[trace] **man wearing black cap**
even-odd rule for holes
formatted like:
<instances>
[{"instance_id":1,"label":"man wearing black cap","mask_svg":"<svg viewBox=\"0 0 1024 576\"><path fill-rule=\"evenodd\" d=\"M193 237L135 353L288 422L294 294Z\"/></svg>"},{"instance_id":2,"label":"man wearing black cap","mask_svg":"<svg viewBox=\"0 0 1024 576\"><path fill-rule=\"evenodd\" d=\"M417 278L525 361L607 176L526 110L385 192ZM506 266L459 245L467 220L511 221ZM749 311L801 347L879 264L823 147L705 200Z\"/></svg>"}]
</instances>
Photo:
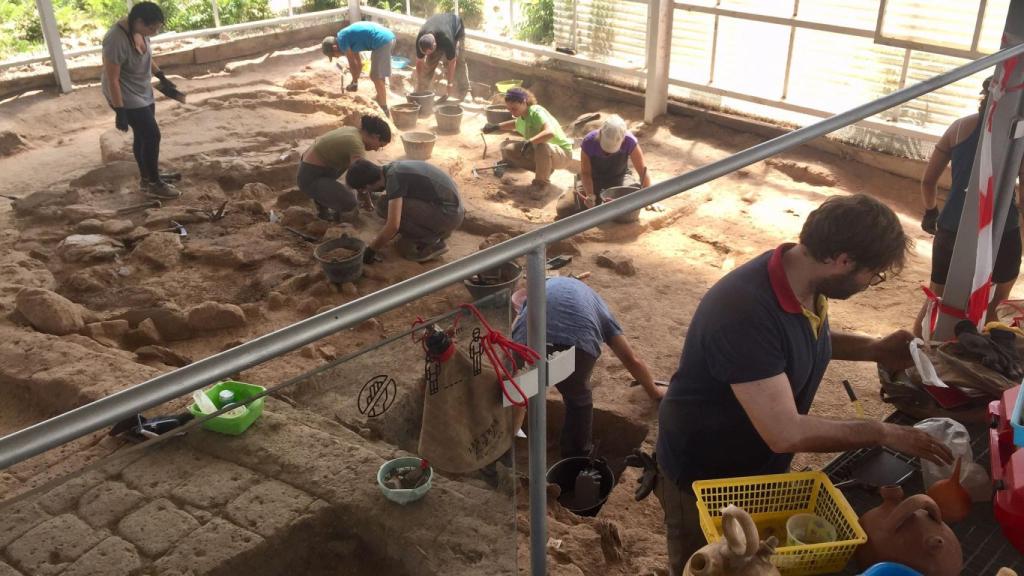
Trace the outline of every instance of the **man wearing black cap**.
<instances>
[{"instance_id":1,"label":"man wearing black cap","mask_svg":"<svg viewBox=\"0 0 1024 576\"><path fill-rule=\"evenodd\" d=\"M447 61L446 68L447 96L461 100L469 90L468 71L464 56L465 29L460 16L450 13L441 13L433 16L425 21L418 34L416 43L417 55L416 73L417 79L417 91L431 90L434 74L443 54Z\"/></svg>"}]
</instances>

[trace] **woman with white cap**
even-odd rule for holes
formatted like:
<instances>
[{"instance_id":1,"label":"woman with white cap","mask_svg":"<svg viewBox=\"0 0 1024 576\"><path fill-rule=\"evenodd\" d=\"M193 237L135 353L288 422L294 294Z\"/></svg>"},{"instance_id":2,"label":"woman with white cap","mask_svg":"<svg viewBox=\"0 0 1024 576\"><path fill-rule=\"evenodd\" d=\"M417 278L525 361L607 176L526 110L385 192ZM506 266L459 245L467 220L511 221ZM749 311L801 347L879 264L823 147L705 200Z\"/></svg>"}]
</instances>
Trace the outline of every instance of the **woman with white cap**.
<instances>
[{"instance_id":1,"label":"woman with white cap","mask_svg":"<svg viewBox=\"0 0 1024 576\"><path fill-rule=\"evenodd\" d=\"M558 218L565 217L602 203L601 192L607 189L620 186L636 186L638 182L629 169L630 161L640 177L638 186L646 187L651 185L642 150L635 136L627 130L626 122L619 115L611 115L605 122L600 129L592 131L582 139L580 175L574 187L574 195L565 195L556 208Z\"/></svg>"}]
</instances>

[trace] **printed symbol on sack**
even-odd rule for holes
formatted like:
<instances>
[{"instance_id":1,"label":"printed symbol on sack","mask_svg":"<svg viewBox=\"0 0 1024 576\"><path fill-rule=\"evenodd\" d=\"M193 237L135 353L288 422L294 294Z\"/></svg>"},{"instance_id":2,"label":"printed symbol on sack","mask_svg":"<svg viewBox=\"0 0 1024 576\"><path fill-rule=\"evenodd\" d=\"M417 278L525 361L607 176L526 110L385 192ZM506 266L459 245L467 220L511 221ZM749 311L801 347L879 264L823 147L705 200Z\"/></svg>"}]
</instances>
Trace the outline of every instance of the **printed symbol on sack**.
<instances>
[{"instance_id":1,"label":"printed symbol on sack","mask_svg":"<svg viewBox=\"0 0 1024 576\"><path fill-rule=\"evenodd\" d=\"M428 356L425 361L424 370L424 379L430 395L436 394L439 390L439 383L438 379L440 370L440 362L437 361Z\"/></svg>"},{"instance_id":2,"label":"printed symbol on sack","mask_svg":"<svg viewBox=\"0 0 1024 576\"><path fill-rule=\"evenodd\" d=\"M364 384L358 396L358 406L360 413L370 417L380 416L388 410L395 400L397 388L395 380L387 375L379 375L373 377Z\"/></svg>"},{"instance_id":3,"label":"printed symbol on sack","mask_svg":"<svg viewBox=\"0 0 1024 576\"><path fill-rule=\"evenodd\" d=\"M474 328L472 334L472 338L469 349L473 367L473 375L475 376L480 374L482 370L482 357L483 353L482 340L480 333L480 328Z\"/></svg>"}]
</instances>

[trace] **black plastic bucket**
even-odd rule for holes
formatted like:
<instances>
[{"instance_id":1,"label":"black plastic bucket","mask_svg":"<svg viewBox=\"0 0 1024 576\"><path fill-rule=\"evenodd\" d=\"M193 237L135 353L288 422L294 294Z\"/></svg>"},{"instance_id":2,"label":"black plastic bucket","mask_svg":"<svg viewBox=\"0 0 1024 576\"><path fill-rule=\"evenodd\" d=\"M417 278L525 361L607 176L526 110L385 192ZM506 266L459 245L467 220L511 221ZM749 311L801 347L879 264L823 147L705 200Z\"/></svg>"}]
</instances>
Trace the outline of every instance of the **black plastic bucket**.
<instances>
[{"instance_id":1,"label":"black plastic bucket","mask_svg":"<svg viewBox=\"0 0 1024 576\"><path fill-rule=\"evenodd\" d=\"M559 503L572 512L580 516L595 516L607 500L615 484L614 474L604 459L580 456L560 460L549 469L546 475L547 482L556 484L561 488L561 493L558 499ZM580 506L574 502L574 494L577 478L580 473L591 466L597 470L600 474L598 497L597 501Z\"/></svg>"},{"instance_id":2,"label":"black plastic bucket","mask_svg":"<svg viewBox=\"0 0 1024 576\"><path fill-rule=\"evenodd\" d=\"M508 290L505 296L498 296L494 298L487 304L482 305L482 307L493 308L499 308L506 307L517 284L522 275L522 268L513 262L509 262L474 277L479 279L489 277L499 279L500 281L484 283L477 282L472 278L464 280L464 285L473 300L477 301L493 294Z\"/></svg>"},{"instance_id":3,"label":"black plastic bucket","mask_svg":"<svg viewBox=\"0 0 1024 576\"><path fill-rule=\"evenodd\" d=\"M314 251L314 257L320 264L328 280L333 283L339 283L351 282L360 277L362 273L363 255L366 245L361 239L344 236L323 243L317 246ZM342 248L355 251L353 256L343 259L328 259L323 256L338 248Z\"/></svg>"}]
</instances>

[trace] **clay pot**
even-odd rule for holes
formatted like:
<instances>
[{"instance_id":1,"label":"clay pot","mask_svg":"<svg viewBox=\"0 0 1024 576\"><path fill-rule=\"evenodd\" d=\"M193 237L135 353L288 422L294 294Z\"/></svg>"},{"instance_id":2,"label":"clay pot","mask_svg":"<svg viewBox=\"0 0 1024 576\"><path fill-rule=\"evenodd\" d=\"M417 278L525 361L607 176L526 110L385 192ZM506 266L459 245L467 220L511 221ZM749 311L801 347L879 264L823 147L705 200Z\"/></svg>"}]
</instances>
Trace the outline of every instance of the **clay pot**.
<instances>
[{"instance_id":1,"label":"clay pot","mask_svg":"<svg viewBox=\"0 0 1024 576\"><path fill-rule=\"evenodd\" d=\"M961 458L957 458L950 478L937 481L927 490L927 495L933 499L938 506L945 521L951 523L961 522L970 514L972 500L970 496L960 483Z\"/></svg>"},{"instance_id":2,"label":"clay pot","mask_svg":"<svg viewBox=\"0 0 1024 576\"><path fill-rule=\"evenodd\" d=\"M725 537L700 549L688 560L682 576L777 576L781 573L772 564L769 559L777 543L776 538L770 537L765 543L759 540L757 528L750 516L743 509L730 505L723 510L722 529Z\"/></svg>"},{"instance_id":3,"label":"clay pot","mask_svg":"<svg viewBox=\"0 0 1024 576\"><path fill-rule=\"evenodd\" d=\"M963 562L961 546L953 532L942 520L942 514L934 500L926 495L920 494L903 499L903 490L898 486L886 486L879 489L883 499L882 504L860 516L860 523L868 536L868 541L856 551L856 560L862 570L880 562L894 562L906 565L920 572L925 576L955 576L960 574Z\"/></svg>"}]
</instances>

